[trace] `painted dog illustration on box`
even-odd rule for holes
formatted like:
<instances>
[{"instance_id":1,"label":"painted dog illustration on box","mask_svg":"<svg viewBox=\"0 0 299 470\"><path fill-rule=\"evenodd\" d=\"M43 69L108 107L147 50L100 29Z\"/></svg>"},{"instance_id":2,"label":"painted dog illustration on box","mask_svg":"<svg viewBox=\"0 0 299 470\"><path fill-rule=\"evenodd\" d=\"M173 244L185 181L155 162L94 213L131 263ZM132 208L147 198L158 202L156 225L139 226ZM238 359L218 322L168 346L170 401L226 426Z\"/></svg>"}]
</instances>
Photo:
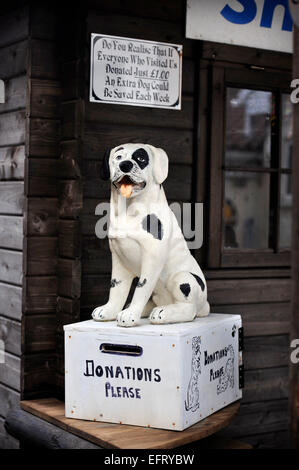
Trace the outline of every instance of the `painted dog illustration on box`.
<instances>
[{"instance_id":1,"label":"painted dog illustration on box","mask_svg":"<svg viewBox=\"0 0 299 470\"><path fill-rule=\"evenodd\" d=\"M234 386L234 356L235 358L234 350L232 345L229 345L228 348L229 354L229 358L228 358L226 363L224 372L222 376L221 376L219 380L219 384L217 386L217 393L218 395L226 391L229 385L233 390Z\"/></svg>"},{"instance_id":2,"label":"painted dog illustration on box","mask_svg":"<svg viewBox=\"0 0 299 470\"><path fill-rule=\"evenodd\" d=\"M203 317L209 315L210 309L207 299L207 288L205 279L201 269L189 250L175 216L168 205L162 184L168 175L168 157L164 150L145 144L127 143L106 151L101 172L103 180L111 180L109 243L112 256L112 272L109 299L106 304L95 308L91 316L97 321L110 321L116 319L119 326L128 327L136 326L141 316L149 316L151 323L160 324L192 321L196 316ZM131 303L126 309L124 306L134 277L139 278Z\"/></svg>"},{"instance_id":3,"label":"painted dog illustration on box","mask_svg":"<svg viewBox=\"0 0 299 470\"><path fill-rule=\"evenodd\" d=\"M199 376L201 372L201 363L200 361L201 357L201 353L200 349L201 345L201 336L197 336L192 338L192 353L191 372L191 376L188 387L187 392L187 397L185 401L185 407L186 411L190 411L195 412L199 407L199 391L198 382Z\"/></svg>"}]
</instances>

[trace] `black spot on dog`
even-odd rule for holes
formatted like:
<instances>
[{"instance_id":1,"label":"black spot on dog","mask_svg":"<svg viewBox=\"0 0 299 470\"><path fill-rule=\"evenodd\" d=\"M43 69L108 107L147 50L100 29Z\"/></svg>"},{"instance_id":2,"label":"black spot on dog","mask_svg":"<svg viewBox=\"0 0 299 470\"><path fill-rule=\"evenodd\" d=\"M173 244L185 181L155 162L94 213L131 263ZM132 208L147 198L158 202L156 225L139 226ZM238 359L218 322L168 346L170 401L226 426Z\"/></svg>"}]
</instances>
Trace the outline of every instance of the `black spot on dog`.
<instances>
[{"instance_id":1,"label":"black spot on dog","mask_svg":"<svg viewBox=\"0 0 299 470\"><path fill-rule=\"evenodd\" d=\"M163 226L159 218L154 214L148 214L142 221L142 225L143 229L147 231L149 233L155 238L159 240L162 240L163 236Z\"/></svg>"},{"instance_id":2,"label":"black spot on dog","mask_svg":"<svg viewBox=\"0 0 299 470\"><path fill-rule=\"evenodd\" d=\"M145 149L141 148L138 148L132 155L132 160L133 160L138 164L141 169L143 169L148 165L149 161L149 157Z\"/></svg>"},{"instance_id":3,"label":"black spot on dog","mask_svg":"<svg viewBox=\"0 0 299 470\"><path fill-rule=\"evenodd\" d=\"M147 280L146 277L142 282L139 280L136 287L138 288L142 287L146 284Z\"/></svg>"},{"instance_id":4,"label":"black spot on dog","mask_svg":"<svg viewBox=\"0 0 299 470\"><path fill-rule=\"evenodd\" d=\"M197 275L193 273L191 273L194 277L198 283L201 288L202 292L203 291L205 290L205 285L201 278Z\"/></svg>"},{"instance_id":5,"label":"black spot on dog","mask_svg":"<svg viewBox=\"0 0 299 470\"><path fill-rule=\"evenodd\" d=\"M103 180L105 180L105 181L110 179L110 175L109 160L111 149L107 149L105 152L103 159L102 164L100 171L100 175Z\"/></svg>"},{"instance_id":6,"label":"black spot on dog","mask_svg":"<svg viewBox=\"0 0 299 470\"><path fill-rule=\"evenodd\" d=\"M189 283L184 283L180 285L180 289L184 296L187 298L190 293L191 290L190 285Z\"/></svg>"},{"instance_id":7,"label":"black spot on dog","mask_svg":"<svg viewBox=\"0 0 299 470\"><path fill-rule=\"evenodd\" d=\"M117 279L112 279L110 285L111 288L113 288L120 284L122 282L120 281L115 280Z\"/></svg>"}]
</instances>

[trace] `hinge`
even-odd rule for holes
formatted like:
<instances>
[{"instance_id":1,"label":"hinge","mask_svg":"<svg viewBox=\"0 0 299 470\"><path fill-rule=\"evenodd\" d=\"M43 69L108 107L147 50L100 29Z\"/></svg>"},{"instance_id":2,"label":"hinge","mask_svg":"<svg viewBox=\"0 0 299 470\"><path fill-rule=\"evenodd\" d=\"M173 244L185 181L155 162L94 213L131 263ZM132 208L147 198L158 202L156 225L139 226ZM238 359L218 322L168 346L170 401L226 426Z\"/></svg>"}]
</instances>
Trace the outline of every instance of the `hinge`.
<instances>
[{"instance_id":1,"label":"hinge","mask_svg":"<svg viewBox=\"0 0 299 470\"><path fill-rule=\"evenodd\" d=\"M244 331L243 327L240 327L238 330L239 346L239 351L243 351L244 347Z\"/></svg>"},{"instance_id":2,"label":"hinge","mask_svg":"<svg viewBox=\"0 0 299 470\"><path fill-rule=\"evenodd\" d=\"M244 387L244 366L243 364L239 366L239 389L243 389Z\"/></svg>"}]
</instances>

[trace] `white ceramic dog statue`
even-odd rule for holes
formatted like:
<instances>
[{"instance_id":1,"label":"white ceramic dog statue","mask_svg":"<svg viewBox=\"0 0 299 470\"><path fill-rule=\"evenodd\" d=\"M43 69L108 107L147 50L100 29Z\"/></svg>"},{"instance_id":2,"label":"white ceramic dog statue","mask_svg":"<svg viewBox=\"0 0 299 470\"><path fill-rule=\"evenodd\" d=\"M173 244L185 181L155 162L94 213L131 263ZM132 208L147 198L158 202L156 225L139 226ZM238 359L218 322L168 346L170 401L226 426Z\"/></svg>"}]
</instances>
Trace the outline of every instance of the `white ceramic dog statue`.
<instances>
[{"instance_id":1,"label":"white ceramic dog statue","mask_svg":"<svg viewBox=\"0 0 299 470\"><path fill-rule=\"evenodd\" d=\"M189 250L174 213L169 208L162 184L168 173L168 158L164 150L145 144L128 143L106 151L100 176L105 180L111 179L109 242L112 258L112 272L109 299L105 305L95 308L91 317L96 321L109 321L117 319L118 326L128 327L137 326L141 317L149 317L152 324L163 324L193 321L196 316L203 317L209 314L210 308L207 298L207 288L205 279L201 269ZM139 278L131 303L126 309L124 307L134 277Z\"/></svg>"}]
</instances>

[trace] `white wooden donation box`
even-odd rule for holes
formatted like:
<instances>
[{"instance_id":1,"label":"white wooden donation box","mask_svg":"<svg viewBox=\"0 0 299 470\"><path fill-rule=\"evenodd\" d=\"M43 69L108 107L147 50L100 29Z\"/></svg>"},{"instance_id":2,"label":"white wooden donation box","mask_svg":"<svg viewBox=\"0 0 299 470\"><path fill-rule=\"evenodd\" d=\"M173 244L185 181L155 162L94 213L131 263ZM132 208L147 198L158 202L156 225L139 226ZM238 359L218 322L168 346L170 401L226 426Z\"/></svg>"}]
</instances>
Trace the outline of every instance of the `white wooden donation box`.
<instances>
[{"instance_id":1,"label":"white wooden donation box","mask_svg":"<svg viewBox=\"0 0 299 470\"><path fill-rule=\"evenodd\" d=\"M167 325L151 325L146 318L141 320L141 324L133 328L119 328L115 322L97 322L90 320L65 326L65 372L66 398L65 411L66 417L86 420L128 424L181 431L242 397L243 368L242 363L242 325L240 316L227 314L211 314L207 317L197 319L192 322Z\"/></svg>"}]
</instances>

